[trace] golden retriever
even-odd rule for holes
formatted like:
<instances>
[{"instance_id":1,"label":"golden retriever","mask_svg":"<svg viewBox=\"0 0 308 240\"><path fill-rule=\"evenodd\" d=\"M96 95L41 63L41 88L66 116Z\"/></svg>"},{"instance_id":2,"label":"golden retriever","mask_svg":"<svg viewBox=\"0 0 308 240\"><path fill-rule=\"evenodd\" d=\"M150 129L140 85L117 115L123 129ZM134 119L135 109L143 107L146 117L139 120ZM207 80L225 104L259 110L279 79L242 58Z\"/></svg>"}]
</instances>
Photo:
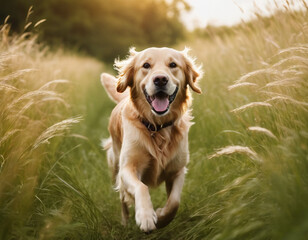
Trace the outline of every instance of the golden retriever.
<instances>
[{"instance_id":1,"label":"golden retriever","mask_svg":"<svg viewBox=\"0 0 308 240\"><path fill-rule=\"evenodd\" d=\"M189 161L188 134L192 119L190 107L192 100L188 86L197 93L202 93L196 82L201 77L201 68L195 65L194 60L188 56L188 50L180 51L168 48L149 48L139 52L131 48L129 57L122 61L116 61L115 66L119 73L117 79L106 73L101 74L101 81L111 99L117 103L111 114L109 125L110 138L105 142L104 146L107 151L108 164L112 172L116 187L119 192L122 206L122 223L126 225L129 215L128 206L135 203L135 219L141 230L147 232L167 225L174 217L178 208L186 170L186 166ZM164 207L154 211L148 188L157 186L163 182L165 182L168 199Z\"/></svg>"}]
</instances>

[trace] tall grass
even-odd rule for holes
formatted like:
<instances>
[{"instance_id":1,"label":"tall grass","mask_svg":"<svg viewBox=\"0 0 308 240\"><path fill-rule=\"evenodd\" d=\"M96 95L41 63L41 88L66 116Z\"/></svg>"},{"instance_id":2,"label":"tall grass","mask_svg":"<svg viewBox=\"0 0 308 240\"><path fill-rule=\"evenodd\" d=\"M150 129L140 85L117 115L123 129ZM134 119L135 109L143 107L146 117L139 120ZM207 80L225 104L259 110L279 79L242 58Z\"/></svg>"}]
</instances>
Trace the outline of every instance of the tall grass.
<instances>
[{"instance_id":1,"label":"tall grass","mask_svg":"<svg viewBox=\"0 0 308 240\"><path fill-rule=\"evenodd\" d=\"M72 128L82 120L85 110L78 107L72 106L71 102L82 103L85 99L85 92L89 85L84 79L88 78L88 82L92 82L102 70L102 65L92 59L82 58L63 52L52 53L45 47L36 43L36 36L28 32L17 35L9 35L10 26L4 22L0 29L0 150L0 239L40 238L41 239L69 236L76 234L75 229L94 229L98 225L93 217L96 210L86 192L78 189L78 184L71 184L77 176L71 177L71 169L65 169L70 165L61 165L68 154L81 146L81 143L89 142L83 135L73 134ZM81 216L86 217L76 224L73 219ZM74 203L80 202L83 206L74 207ZM85 82L80 86L81 80Z\"/></svg>"},{"instance_id":2,"label":"tall grass","mask_svg":"<svg viewBox=\"0 0 308 240\"><path fill-rule=\"evenodd\" d=\"M190 145L191 159L184 187L179 211L171 224L148 235L141 233L131 216L128 226L124 228L120 223L120 207L117 194L113 190L104 152L99 148L100 138L108 136L107 129L108 117L114 105L108 98L99 83L100 72L107 69L101 64L90 58L60 51L54 53L35 42L35 36L27 34L10 37L6 23L1 29L0 54L0 99L1 103L0 142L0 238L5 239L250 239L306 239L308 226L308 113L307 85L308 75L308 30L307 11L295 12L290 10L286 1L286 10L278 12L271 18L258 17L252 22L233 29L235 34L223 35L211 34L211 39L193 39L179 46L181 50L185 44L193 48L193 53L204 66L205 76L201 83L204 95L194 95L194 114L196 123L190 130ZM164 185L151 192L154 207L161 207L166 200Z\"/></svg>"},{"instance_id":3,"label":"tall grass","mask_svg":"<svg viewBox=\"0 0 308 240\"><path fill-rule=\"evenodd\" d=\"M277 12L274 16L268 19L259 17L251 23L241 25L232 36L222 38L215 36L210 40L196 40L192 48L197 49L196 56L203 62L207 74L202 83L206 93L203 97L195 97L195 114L197 123L189 137L197 142L191 142L192 159L187 181L191 182L184 191L195 202L188 207L190 220L196 223L188 230L181 231L189 239L305 239L308 235L308 207L308 183L307 179L308 169L308 113L308 91L307 87L308 73L308 48L307 9L300 12L291 12L286 1L286 11Z\"/></svg>"}]
</instances>

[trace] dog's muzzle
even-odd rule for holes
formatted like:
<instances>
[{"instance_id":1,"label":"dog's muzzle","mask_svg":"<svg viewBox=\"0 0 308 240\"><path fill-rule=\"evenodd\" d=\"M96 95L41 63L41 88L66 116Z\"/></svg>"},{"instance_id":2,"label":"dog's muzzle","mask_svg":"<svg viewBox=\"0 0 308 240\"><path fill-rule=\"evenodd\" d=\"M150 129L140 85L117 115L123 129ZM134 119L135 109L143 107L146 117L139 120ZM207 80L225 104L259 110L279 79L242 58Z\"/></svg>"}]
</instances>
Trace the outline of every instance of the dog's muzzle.
<instances>
[{"instance_id":1,"label":"dog's muzzle","mask_svg":"<svg viewBox=\"0 0 308 240\"><path fill-rule=\"evenodd\" d=\"M156 114L161 115L165 114L168 111L171 104L174 100L176 96L178 91L178 87L176 87L175 91L170 95L169 95L163 91L159 91L153 95L151 96L147 93L146 89L144 89L144 93L146 98L152 109Z\"/></svg>"}]
</instances>

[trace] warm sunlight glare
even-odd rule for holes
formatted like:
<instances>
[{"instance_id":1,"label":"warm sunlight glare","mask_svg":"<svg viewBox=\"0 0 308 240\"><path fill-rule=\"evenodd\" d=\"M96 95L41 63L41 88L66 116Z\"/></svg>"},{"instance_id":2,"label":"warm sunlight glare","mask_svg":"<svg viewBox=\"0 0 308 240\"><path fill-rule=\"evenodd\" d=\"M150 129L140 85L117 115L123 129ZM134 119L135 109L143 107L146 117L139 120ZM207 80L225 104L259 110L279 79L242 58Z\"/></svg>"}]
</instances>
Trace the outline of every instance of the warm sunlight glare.
<instances>
[{"instance_id":1,"label":"warm sunlight glare","mask_svg":"<svg viewBox=\"0 0 308 240\"><path fill-rule=\"evenodd\" d=\"M254 13L257 12L263 15L267 16L273 13L273 9L280 8L278 9L283 9L283 7L286 3L284 1L266 0L200 0L188 0L188 2L191 7L191 11L183 14L183 19L186 25L190 29L197 27L204 27L208 25L225 25L230 26L238 23L243 20L245 21L249 20L254 17ZM307 2L307 0L300 1L294 0L288 2L296 9L304 8L303 1Z\"/></svg>"}]
</instances>

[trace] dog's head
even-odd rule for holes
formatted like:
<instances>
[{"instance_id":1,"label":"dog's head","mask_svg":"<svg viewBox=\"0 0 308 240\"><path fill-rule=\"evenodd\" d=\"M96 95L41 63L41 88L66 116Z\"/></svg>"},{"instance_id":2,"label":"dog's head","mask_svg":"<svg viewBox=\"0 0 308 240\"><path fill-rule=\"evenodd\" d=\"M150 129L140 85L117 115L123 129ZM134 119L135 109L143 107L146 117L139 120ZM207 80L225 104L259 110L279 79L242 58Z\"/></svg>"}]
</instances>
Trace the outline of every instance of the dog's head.
<instances>
[{"instance_id":1,"label":"dog's head","mask_svg":"<svg viewBox=\"0 0 308 240\"><path fill-rule=\"evenodd\" d=\"M140 52L131 49L129 57L125 60L121 61L116 61L115 66L119 72L117 88L117 92L124 92L128 86L131 88L131 98L139 112L149 116L148 112L151 112L156 118L166 116L172 112L177 111L184 105L188 105L189 93L187 86L190 86L194 92L201 93L200 89L196 84L198 79L201 75L201 69L195 65L194 60L187 55L188 50L180 51L168 48L149 48Z\"/></svg>"}]
</instances>

